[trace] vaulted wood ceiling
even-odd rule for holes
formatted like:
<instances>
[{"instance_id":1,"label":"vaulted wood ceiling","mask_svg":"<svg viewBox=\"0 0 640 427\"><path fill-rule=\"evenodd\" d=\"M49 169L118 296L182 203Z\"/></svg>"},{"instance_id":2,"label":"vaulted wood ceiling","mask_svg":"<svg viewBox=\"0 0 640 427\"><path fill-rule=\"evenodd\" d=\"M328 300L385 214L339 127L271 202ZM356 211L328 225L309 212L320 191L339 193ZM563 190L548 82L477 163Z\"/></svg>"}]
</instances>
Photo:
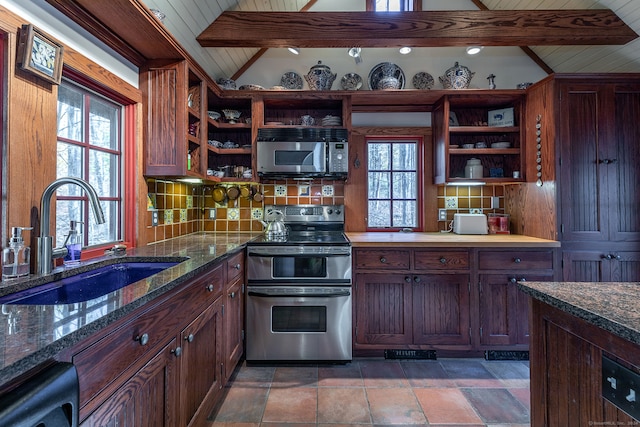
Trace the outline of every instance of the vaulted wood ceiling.
<instances>
[{"instance_id":1,"label":"vaulted wood ceiling","mask_svg":"<svg viewBox=\"0 0 640 427\"><path fill-rule=\"evenodd\" d=\"M546 71L565 72L640 72L640 39L624 42L630 35L621 24L625 24L636 33L640 33L640 0L568 0L560 2L554 0L471 0L463 7L464 0L457 0L456 4L461 17L472 16L480 9L517 16L521 18L516 26L527 27L530 37L519 35L511 36L513 25L494 21L482 26L476 18L476 24L464 30L465 42L457 37L455 31L450 31L447 42L427 31L419 36L424 45L460 45L470 43L473 35L479 44L490 46L501 44L520 45L540 58L539 63ZM186 51L213 78L238 75L267 48L262 46L285 43L281 32L276 35L263 34L264 44L248 48L252 43L240 44L245 32L235 28L235 42L219 47L202 47L196 38L227 11L246 12L254 11L268 13L296 12L314 5L310 10L354 12L364 12L364 0L206 0L111 0L107 2L88 0L45 0L59 8L71 8L66 12L77 21L96 20L90 26L106 33L119 34L122 40L114 46L118 51L132 38L141 42L130 47L125 55L135 63L148 56L158 54L144 40L148 28L154 27L171 34L180 46L167 45L167 56ZM563 32L555 32L555 42L535 30L539 21L526 21L526 14L509 10L535 10L538 16L544 16L544 10L563 10L560 24L576 27L565 34L570 44L562 43ZM118 12L120 2L134 3L150 17L143 27L132 25L126 15ZM604 43L622 43L597 45L598 41L587 41L585 37L597 36L595 29L605 30L618 35ZM147 8L160 9L167 17L162 24L156 23ZM614 18L603 20L597 9L610 9L621 21ZM410 27L414 40L417 32L426 30L422 22L416 22ZM590 25L590 20L581 20L572 9L585 11L584 16L596 19L595 25ZM440 0L422 0L425 11L433 4L451 4ZM433 23L446 30L452 27L442 27L442 20ZM344 55L344 48L338 48L336 54ZM369 38L384 39L377 33ZM354 43L343 41L338 46ZM337 27L340 22L329 22ZM577 19L567 20L572 15ZM315 31L314 38L320 39ZM327 5L336 7L329 10ZM584 32L586 26L591 31ZM509 22L515 22L512 16Z\"/></svg>"}]
</instances>

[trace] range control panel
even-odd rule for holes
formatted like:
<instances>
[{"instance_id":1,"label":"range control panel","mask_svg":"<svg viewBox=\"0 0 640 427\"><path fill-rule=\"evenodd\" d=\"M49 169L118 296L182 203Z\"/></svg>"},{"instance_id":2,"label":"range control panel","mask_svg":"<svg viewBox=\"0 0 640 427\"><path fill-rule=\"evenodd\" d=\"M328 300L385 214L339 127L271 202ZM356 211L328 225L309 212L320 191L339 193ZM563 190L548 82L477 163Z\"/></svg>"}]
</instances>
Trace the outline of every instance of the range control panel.
<instances>
[{"instance_id":1,"label":"range control panel","mask_svg":"<svg viewBox=\"0 0 640 427\"><path fill-rule=\"evenodd\" d=\"M640 398L640 374L636 373L614 361L604 356L602 357L602 393L603 397L635 419L640 421L640 405L638 401Z\"/></svg>"}]
</instances>

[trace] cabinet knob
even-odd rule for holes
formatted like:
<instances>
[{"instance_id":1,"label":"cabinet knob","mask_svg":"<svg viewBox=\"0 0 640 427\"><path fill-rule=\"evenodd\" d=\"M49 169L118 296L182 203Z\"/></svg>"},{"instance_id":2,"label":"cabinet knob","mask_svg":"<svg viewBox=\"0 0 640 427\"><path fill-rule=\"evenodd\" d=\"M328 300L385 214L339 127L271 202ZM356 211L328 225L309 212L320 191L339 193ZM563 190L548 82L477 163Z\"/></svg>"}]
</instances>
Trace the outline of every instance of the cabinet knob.
<instances>
[{"instance_id":1,"label":"cabinet knob","mask_svg":"<svg viewBox=\"0 0 640 427\"><path fill-rule=\"evenodd\" d=\"M212 292L214 289L214 285L212 284L210 284L206 286L206 290L210 292Z\"/></svg>"},{"instance_id":2,"label":"cabinet knob","mask_svg":"<svg viewBox=\"0 0 640 427\"><path fill-rule=\"evenodd\" d=\"M521 259L519 258L515 258L514 261L516 263L521 263Z\"/></svg>"},{"instance_id":3,"label":"cabinet knob","mask_svg":"<svg viewBox=\"0 0 640 427\"><path fill-rule=\"evenodd\" d=\"M194 338L194 335L193 334L189 334L189 335L184 337L184 340L190 343L193 342Z\"/></svg>"},{"instance_id":4,"label":"cabinet knob","mask_svg":"<svg viewBox=\"0 0 640 427\"><path fill-rule=\"evenodd\" d=\"M518 280L514 277L513 277L509 279L509 282L514 283L518 282L516 281Z\"/></svg>"},{"instance_id":5,"label":"cabinet knob","mask_svg":"<svg viewBox=\"0 0 640 427\"><path fill-rule=\"evenodd\" d=\"M384 257L381 257L380 260L381 263L386 263L387 261L388 260Z\"/></svg>"},{"instance_id":6,"label":"cabinet knob","mask_svg":"<svg viewBox=\"0 0 640 427\"><path fill-rule=\"evenodd\" d=\"M421 279L419 276L414 276L414 282L416 283L420 283Z\"/></svg>"},{"instance_id":7,"label":"cabinet knob","mask_svg":"<svg viewBox=\"0 0 640 427\"><path fill-rule=\"evenodd\" d=\"M182 353L182 349L181 347L177 347L177 348L171 350L170 352L176 356L177 357L179 357Z\"/></svg>"},{"instance_id":8,"label":"cabinet knob","mask_svg":"<svg viewBox=\"0 0 640 427\"><path fill-rule=\"evenodd\" d=\"M603 255L602 258L609 260L611 260L613 258L612 254L605 254L607 255Z\"/></svg>"},{"instance_id":9,"label":"cabinet knob","mask_svg":"<svg viewBox=\"0 0 640 427\"><path fill-rule=\"evenodd\" d=\"M404 279L406 283L410 283L411 282L411 278L409 276L405 276L405 279Z\"/></svg>"},{"instance_id":10,"label":"cabinet knob","mask_svg":"<svg viewBox=\"0 0 640 427\"><path fill-rule=\"evenodd\" d=\"M522 282L526 282L526 278L523 277L518 281Z\"/></svg>"},{"instance_id":11,"label":"cabinet knob","mask_svg":"<svg viewBox=\"0 0 640 427\"><path fill-rule=\"evenodd\" d=\"M608 260L609 259L621 260L621 256L616 254L609 254L608 256Z\"/></svg>"},{"instance_id":12,"label":"cabinet knob","mask_svg":"<svg viewBox=\"0 0 640 427\"><path fill-rule=\"evenodd\" d=\"M233 266L233 268L237 269L235 270L240 270L241 266L239 263Z\"/></svg>"},{"instance_id":13,"label":"cabinet knob","mask_svg":"<svg viewBox=\"0 0 640 427\"><path fill-rule=\"evenodd\" d=\"M231 298L235 298L236 294L235 292L231 292L227 295Z\"/></svg>"},{"instance_id":14,"label":"cabinet knob","mask_svg":"<svg viewBox=\"0 0 640 427\"><path fill-rule=\"evenodd\" d=\"M442 256L439 260L441 264L446 264L447 260L447 259L443 257Z\"/></svg>"},{"instance_id":15,"label":"cabinet knob","mask_svg":"<svg viewBox=\"0 0 640 427\"><path fill-rule=\"evenodd\" d=\"M144 346L148 343L149 339L149 335L146 333L144 333L144 334L136 336L134 339L134 340L139 342L140 344L140 345Z\"/></svg>"}]
</instances>

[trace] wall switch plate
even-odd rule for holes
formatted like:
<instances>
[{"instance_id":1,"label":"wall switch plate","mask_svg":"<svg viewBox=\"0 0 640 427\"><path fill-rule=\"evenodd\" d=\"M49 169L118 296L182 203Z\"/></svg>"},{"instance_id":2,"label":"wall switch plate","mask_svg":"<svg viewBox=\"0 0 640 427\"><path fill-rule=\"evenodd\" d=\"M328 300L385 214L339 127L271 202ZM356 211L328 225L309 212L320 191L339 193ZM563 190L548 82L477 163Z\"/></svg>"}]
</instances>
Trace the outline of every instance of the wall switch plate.
<instances>
[{"instance_id":1,"label":"wall switch plate","mask_svg":"<svg viewBox=\"0 0 640 427\"><path fill-rule=\"evenodd\" d=\"M446 221L447 219L447 210L445 209L438 209L438 221Z\"/></svg>"},{"instance_id":2,"label":"wall switch plate","mask_svg":"<svg viewBox=\"0 0 640 427\"><path fill-rule=\"evenodd\" d=\"M495 196L492 196L491 199L491 208L494 209L499 209L500 207L499 197Z\"/></svg>"},{"instance_id":3,"label":"wall switch plate","mask_svg":"<svg viewBox=\"0 0 640 427\"><path fill-rule=\"evenodd\" d=\"M214 208L210 209L209 210L209 219L216 219L216 209Z\"/></svg>"},{"instance_id":4,"label":"wall switch plate","mask_svg":"<svg viewBox=\"0 0 640 427\"><path fill-rule=\"evenodd\" d=\"M158 212L157 210L153 210L152 213L152 226L158 226L159 221L159 217Z\"/></svg>"}]
</instances>

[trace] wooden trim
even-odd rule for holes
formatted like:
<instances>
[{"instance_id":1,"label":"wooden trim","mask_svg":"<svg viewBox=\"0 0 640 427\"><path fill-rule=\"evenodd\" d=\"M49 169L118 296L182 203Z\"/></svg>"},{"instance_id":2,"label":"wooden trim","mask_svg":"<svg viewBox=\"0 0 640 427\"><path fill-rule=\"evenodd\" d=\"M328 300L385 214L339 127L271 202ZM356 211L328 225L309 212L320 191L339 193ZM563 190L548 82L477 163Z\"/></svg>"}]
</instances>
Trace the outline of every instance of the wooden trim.
<instances>
[{"instance_id":1,"label":"wooden trim","mask_svg":"<svg viewBox=\"0 0 640 427\"><path fill-rule=\"evenodd\" d=\"M360 46L367 47L398 47L407 45L417 47L433 47L479 45L489 46L556 45L608 45L625 44L637 38L637 34L609 9L565 10L490 10L468 11L423 11L382 14L374 12L257 12L225 11L196 38L202 47L242 47L281 48L294 45L303 48ZM504 30L508 23L509 31Z\"/></svg>"}]
</instances>

